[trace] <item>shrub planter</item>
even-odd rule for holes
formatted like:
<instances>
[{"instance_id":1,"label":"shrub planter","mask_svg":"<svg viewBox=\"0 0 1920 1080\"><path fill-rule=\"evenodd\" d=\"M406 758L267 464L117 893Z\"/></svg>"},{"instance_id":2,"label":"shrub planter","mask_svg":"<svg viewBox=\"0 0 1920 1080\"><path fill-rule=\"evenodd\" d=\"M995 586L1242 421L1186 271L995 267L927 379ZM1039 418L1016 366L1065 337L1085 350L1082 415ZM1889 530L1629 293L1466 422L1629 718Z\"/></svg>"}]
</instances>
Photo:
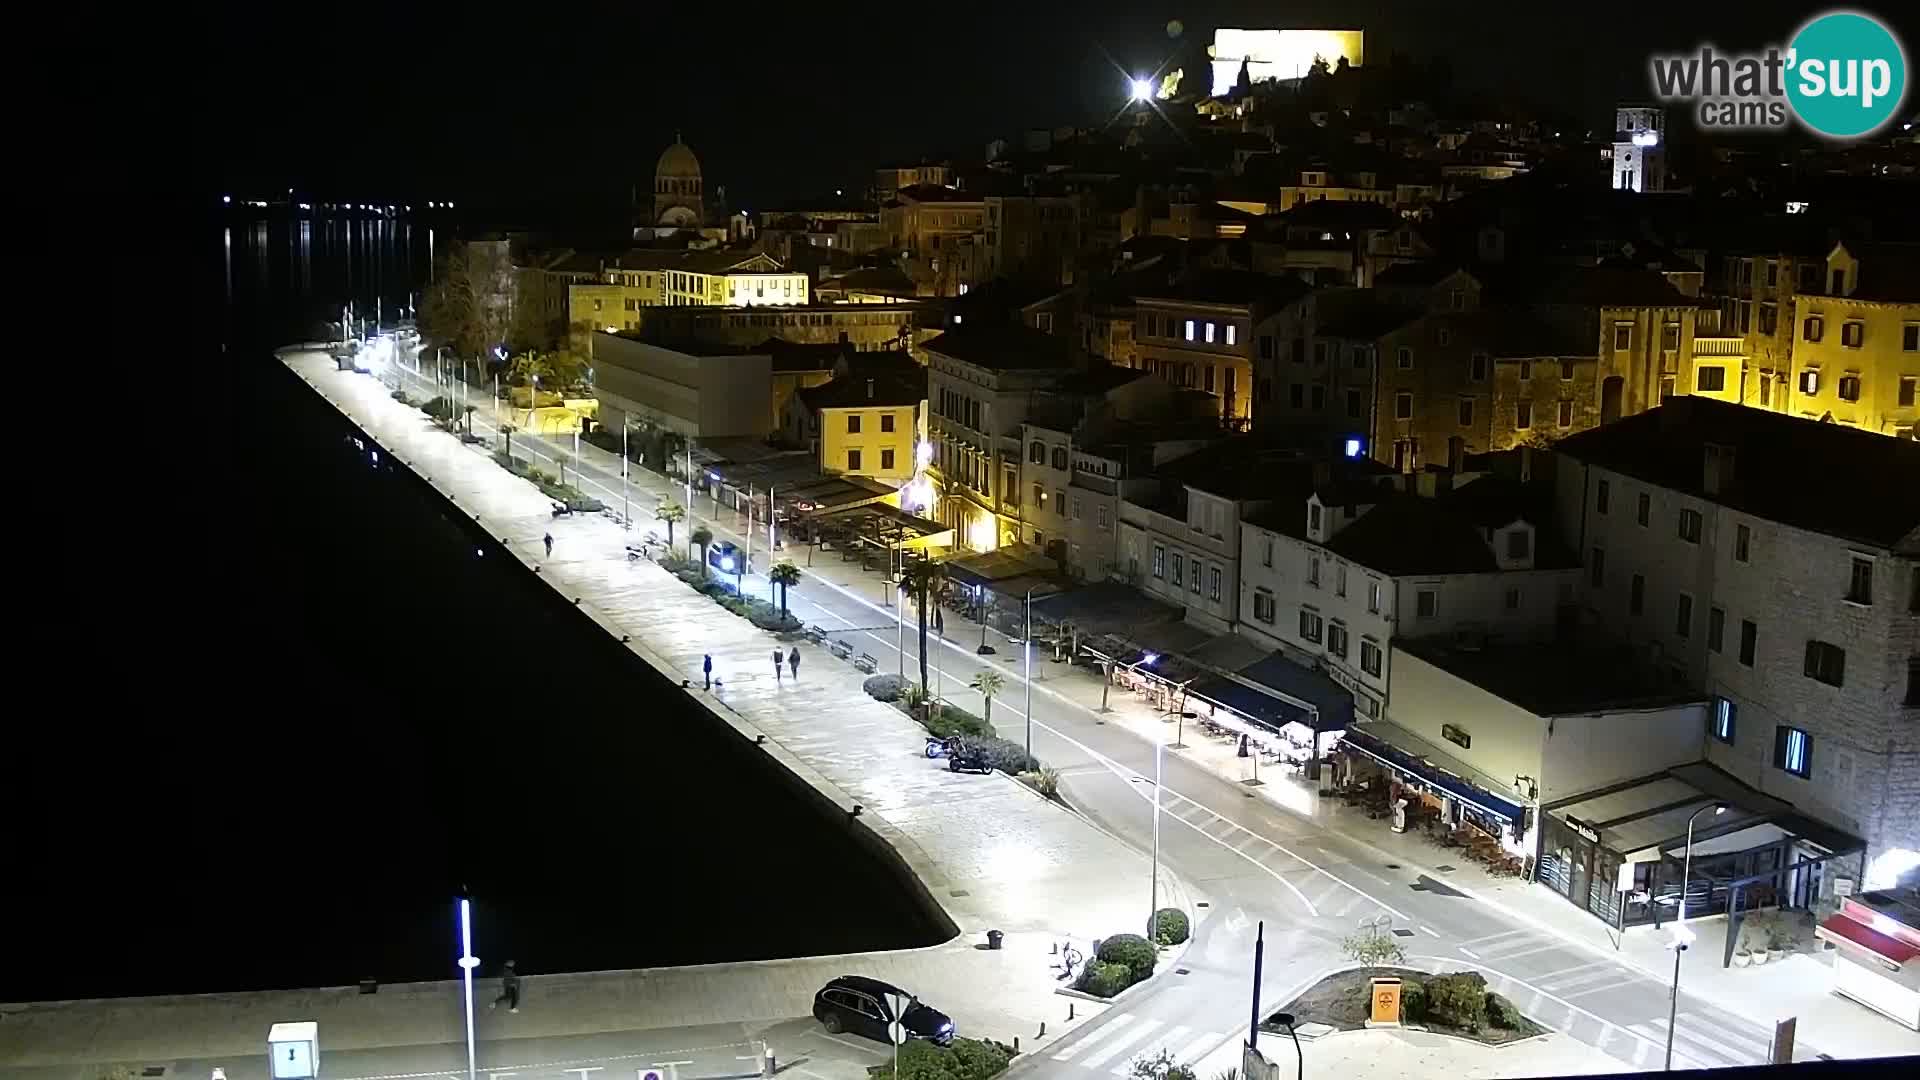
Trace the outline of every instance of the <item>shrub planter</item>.
<instances>
[{"instance_id":1,"label":"shrub planter","mask_svg":"<svg viewBox=\"0 0 1920 1080\"><path fill-rule=\"evenodd\" d=\"M1398 967L1369 968L1356 966L1330 974L1275 1011L1262 1024L1262 1031L1281 1031L1270 1019L1276 1012L1292 1012L1296 1023L1318 1022L1340 1030L1362 1030L1370 1014L1371 980L1377 977L1396 977L1402 980L1402 1023L1440 1034L1463 1038L1485 1045L1500 1046L1536 1037L1549 1030L1523 1015L1508 998L1485 990L1485 978L1474 972L1437 974Z\"/></svg>"}]
</instances>

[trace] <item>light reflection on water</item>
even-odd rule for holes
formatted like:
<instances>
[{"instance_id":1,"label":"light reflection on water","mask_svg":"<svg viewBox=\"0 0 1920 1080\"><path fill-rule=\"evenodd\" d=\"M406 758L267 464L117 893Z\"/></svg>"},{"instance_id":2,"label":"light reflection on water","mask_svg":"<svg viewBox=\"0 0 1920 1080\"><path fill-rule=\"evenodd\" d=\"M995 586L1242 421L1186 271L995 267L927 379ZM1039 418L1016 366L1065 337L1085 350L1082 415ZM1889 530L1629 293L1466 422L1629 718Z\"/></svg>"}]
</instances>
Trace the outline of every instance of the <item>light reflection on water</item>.
<instances>
[{"instance_id":1,"label":"light reflection on water","mask_svg":"<svg viewBox=\"0 0 1920 1080\"><path fill-rule=\"evenodd\" d=\"M285 340L318 334L323 323L351 304L356 312L382 313L389 322L411 311L423 289L439 239L433 227L384 218L327 216L270 219L222 224L224 294L233 326L276 332Z\"/></svg>"}]
</instances>

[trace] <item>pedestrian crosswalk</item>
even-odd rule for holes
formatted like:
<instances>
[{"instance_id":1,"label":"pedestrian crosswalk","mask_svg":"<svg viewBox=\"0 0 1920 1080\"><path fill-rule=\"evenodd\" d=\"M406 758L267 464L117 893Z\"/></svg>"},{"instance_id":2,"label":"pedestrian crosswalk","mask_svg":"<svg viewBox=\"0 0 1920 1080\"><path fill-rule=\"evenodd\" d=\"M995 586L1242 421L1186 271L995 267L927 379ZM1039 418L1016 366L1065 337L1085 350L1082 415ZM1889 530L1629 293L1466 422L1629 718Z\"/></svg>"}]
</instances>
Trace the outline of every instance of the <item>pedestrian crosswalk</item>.
<instances>
[{"instance_id":1,"label":"pedestrian crosswalk","mask_svg":"<svg viewBox=\"0 0 1920 1080\"><path fill-rule=\"evenodd\" d=\"M1164 1051L1180 1064L1193 1065L1231 1037L1225 1033L1201 1030L1185 1024L1167 1025L1162 1021L1128 1012L1122 1012L1085 1030L1051 1055L1052 1060L1071 1064L1117 1077L1127 1077L1135 1060L1154 1057Z\"/></svg>"}]
</instances>

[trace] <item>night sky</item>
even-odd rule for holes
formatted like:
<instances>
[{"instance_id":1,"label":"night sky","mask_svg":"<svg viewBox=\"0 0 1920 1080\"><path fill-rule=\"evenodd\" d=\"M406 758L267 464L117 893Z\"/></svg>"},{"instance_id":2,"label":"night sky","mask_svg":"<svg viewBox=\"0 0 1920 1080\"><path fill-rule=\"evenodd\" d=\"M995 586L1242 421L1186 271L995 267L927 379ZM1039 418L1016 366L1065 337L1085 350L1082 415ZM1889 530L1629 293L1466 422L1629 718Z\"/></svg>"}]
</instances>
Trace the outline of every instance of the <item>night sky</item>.
<instances>
[{"instance_id":1,"label":"night sky","mask_svg":"<svg viewBox=\"0 0 1920 1080\"><path fill-rule=\"evenodd\" d=\"M1187 45L1203 49L1213 26L1361 26L1372 63L1399 49L1423 59L1444 53L1462 85L1500 99L1539 103L1605 126L1610 101L1644 92L1646 54L1711 41L1729 48L1781 39L1824 4L1765 2L1731 5L1643 2L1575 6L1528 2L1449 4L1347 0L1292 3L982 2L945 4L625 4L229 6L205 20L185 55L158 55L136 34L101 48L126 52L101 68L107 84L125 78L133 110L158 108L149 71L164 66L163 89L188 95L157 132L135 127L132 138L193 139L190 168L208 188L300 189L396 199L441 196L484 202L619 202L680 128L702 158L709 184L725 184L736 207L861 183L875 160L930 154L978 155L989 138L1040 125L1097 122L1112 111L1125 84L1106 56L1148 71L1174 51L1167 20L1183 20Z\"/></svg>"}]
</instances>

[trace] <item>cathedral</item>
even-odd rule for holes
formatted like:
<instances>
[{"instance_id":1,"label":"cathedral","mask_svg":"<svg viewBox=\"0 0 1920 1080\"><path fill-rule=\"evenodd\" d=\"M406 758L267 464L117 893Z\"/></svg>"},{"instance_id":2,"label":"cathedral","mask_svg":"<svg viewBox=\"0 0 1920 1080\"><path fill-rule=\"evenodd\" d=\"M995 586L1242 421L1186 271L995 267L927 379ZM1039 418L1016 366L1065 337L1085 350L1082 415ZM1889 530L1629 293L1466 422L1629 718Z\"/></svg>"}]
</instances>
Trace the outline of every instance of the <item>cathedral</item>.
<instances>
[{"instance_id":1,"label":"cathedral","mask_svg":"<svg viewBox=\"0 0 1920 1080\"><path fill-rule=\"evenodd\" d=\"M655 172L652 224L660 229L697 229L705 224L706 218L702 173L698 158L676 133L676 141L665 150L658 160Z\"/></svg>"}]
</instances>

